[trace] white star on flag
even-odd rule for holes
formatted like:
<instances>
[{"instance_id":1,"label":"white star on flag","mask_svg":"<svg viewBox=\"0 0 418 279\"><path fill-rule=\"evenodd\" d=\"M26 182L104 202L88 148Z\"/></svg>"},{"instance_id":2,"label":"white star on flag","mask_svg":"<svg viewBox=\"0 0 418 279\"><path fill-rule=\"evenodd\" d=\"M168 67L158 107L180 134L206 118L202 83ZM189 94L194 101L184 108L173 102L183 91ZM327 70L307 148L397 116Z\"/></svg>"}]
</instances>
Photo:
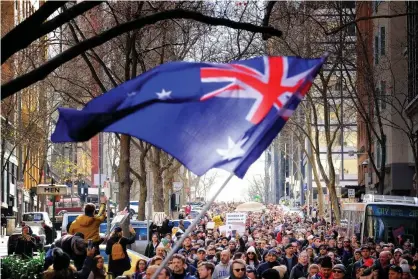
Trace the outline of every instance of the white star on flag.
<instances>
[{"instance_id":1,"label":"white star on flag","mask_svg":"<svg viewBox=\"0 0 418 279\"><path fill-rule=\"evenodd\" d=\"M228 138L228 149L217 149L216 152L220 155L221 155L223 160L227 160L229 161L235 158L237 158L242 157L245 153L245 152L242 148L243 144L247 141L248 137L241 140L236 143L229 137Z\"/></svg>"},{"instance_id":2,"label":"white star on flag","mask_svg":"<svg viewBox=\"0 0 418 279\"><path fill-rule=\"evenodd\" d=\"M171 99L171 95L172 91L165 91L165 89L161 89L163 90L160 92L158 92L156 93L158 97L158 99L162 100Z\"/></svg>"}]
</instances>

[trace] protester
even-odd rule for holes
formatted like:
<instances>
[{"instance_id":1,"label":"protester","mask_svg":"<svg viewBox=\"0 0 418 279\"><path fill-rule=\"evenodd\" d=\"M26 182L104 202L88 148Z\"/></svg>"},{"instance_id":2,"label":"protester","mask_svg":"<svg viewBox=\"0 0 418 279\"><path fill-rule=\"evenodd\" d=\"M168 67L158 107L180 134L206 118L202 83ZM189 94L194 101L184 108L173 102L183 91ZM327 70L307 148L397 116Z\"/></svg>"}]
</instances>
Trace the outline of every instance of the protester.
<instances>
[{"instance_id":1,"label":"protester","mask_svg":"<svg viewBox=\"0 0 418 279\"><path fill-rule=\"evenodd\" d=\"M104 258L101 256L99 255L94 258L93 268L88 277L88 279L105 279L106 277L106 272L104 268Z\"/></svg>"},{"instance_id":2,"label":"protester","mask_svg":"<svg viewBox=\"0 0 418 279\"><path fill-rule=\"evenodd\" d=\"M87 255L82 268L79 272L73 265L70 265L70 256L64 252L61 248L54 248L52 252L53 258L53 263L44 273L44 279L87 279L94 265L93 258L95 254L95 248L87 248L86 255Z\"/></svg>"},{"instance_id":3,"label":"protester","mask_svg":"<svg viewBox=\"0 0 418 279\"><path fill-rule=\"evenodd\" d=\"M33 253L36 248L36 242L35 238L31 236L30 231L28 226L24 226L22 229L22 235L18 238L15 251L14 251L16 255L20 255L23 258L31 258L33 257Z\"/></svg>"},{"instance_id":4,"label":"protester","mask_svg":"<svg viewBox=\"0 0 418 279\"><path fill-rule=\"evenodd\" d=\"M109 263L108 270L116 277L122 275L124 271L129 270L131 267L130 259L129 259L126 246L135 242L135 231L130 224L129 228L130 236L125 238L122 234L122 227L116 227L107 242L106 247L106 254L109 255Z\"/></svg>"},{"instance_id":5,"label":"protester","mask_svg":"<svg viewBox=\"0 0 418 279\"><path fill-rule=\"evenodd\" d=\"M99 248L100 240L99 232L100 224L104 221L106 217L104 213L99 216L94 216L96 208L95 204L89 203L85 205L84 214L77 217L72 223L68 232L73 235L79 232L83 234L85 241L92 240L97 250Z\"/></svg>"}]
</instances>

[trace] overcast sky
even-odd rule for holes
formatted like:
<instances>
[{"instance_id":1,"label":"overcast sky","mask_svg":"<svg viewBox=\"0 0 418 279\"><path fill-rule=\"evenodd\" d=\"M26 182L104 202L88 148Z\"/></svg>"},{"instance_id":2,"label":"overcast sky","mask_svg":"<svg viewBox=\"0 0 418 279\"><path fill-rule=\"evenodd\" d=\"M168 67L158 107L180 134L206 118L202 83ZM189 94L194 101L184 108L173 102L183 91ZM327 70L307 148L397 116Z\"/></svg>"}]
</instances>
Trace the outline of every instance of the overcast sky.
<instances>
[{"instance_id":1,"label":"overcast sky","mask_svg":"<svg viewBox=\"0 0 418 279\"><path fill-rule=\"evenodd\" d=\"M253 176L257 176L262 175L264 178L264 167L265 157L263 153L256 162L255 161L246 174L246 176L242 180L236 177L232 178L224 189L220 194L216 200L217 201L245 201L248 196L248 187L249 183L248 180L251 180ZM215 171L218 172L216 183L212 188L208 197L207 196L207 200L211 198L223 183L228 176L229 172L219 169L208 171L211 172Z\"/></svg>"}]
</instances>

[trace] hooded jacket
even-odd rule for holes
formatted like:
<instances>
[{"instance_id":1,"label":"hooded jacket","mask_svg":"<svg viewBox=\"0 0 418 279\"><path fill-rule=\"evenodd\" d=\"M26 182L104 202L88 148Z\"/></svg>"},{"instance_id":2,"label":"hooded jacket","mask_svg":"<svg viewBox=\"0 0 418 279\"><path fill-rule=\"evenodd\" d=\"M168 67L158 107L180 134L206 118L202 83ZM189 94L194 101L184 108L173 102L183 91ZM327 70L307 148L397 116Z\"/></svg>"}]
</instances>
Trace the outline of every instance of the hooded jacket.
<instances>
[{"instance_id":1,"label":"hooded jacket","mask_svg":"<svg viewBox=\"0 0 418 279\"><path fill-rule=\"evenodd\" d=\"M69 234L74 234L78 232L82 232L84 236L84 240L92 239L94 243L100 240L99 231L100 225L105 219L105 215L92 217L85 215L80 215L75 219L71 225L69 230Z\"/></svg>"}]
</instances>

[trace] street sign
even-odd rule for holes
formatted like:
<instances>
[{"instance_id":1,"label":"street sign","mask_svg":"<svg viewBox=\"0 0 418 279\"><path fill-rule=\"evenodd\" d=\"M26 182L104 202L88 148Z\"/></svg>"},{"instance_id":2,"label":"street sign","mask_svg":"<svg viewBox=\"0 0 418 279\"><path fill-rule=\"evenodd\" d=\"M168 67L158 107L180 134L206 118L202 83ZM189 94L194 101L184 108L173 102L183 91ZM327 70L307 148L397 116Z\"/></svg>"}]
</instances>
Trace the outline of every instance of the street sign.
<instances>
[{"instance_id":1,"label":"street sign","mask_svg":"<svg viewBox=\"0 0 418 279\"><path fill-rule=\"evenodd\" d=\"M68 187L65 185L53 185L45 184L41 184L37 186L37 195L67 195L68 191L67 192Z\"/></svg>"},{"instance_id":2,"label":"street sign","mask_svg":"<svg viewBox=\"0 0 418 279\"><path fill-rule=\"evenodd\" d=\"M348 198L355 198L355 189L348 189Z\"/></svg>"},{"instance_id":3,"label":"street sign","mask_svg":"<svg viewBox=\"0 0 418 279\"><path fill-rule=\"evenodd\" d=\"M180 191L183 187L183 183L181 182L173 182L173 191L176 192Z\"/></svg>"}]
</instances>

